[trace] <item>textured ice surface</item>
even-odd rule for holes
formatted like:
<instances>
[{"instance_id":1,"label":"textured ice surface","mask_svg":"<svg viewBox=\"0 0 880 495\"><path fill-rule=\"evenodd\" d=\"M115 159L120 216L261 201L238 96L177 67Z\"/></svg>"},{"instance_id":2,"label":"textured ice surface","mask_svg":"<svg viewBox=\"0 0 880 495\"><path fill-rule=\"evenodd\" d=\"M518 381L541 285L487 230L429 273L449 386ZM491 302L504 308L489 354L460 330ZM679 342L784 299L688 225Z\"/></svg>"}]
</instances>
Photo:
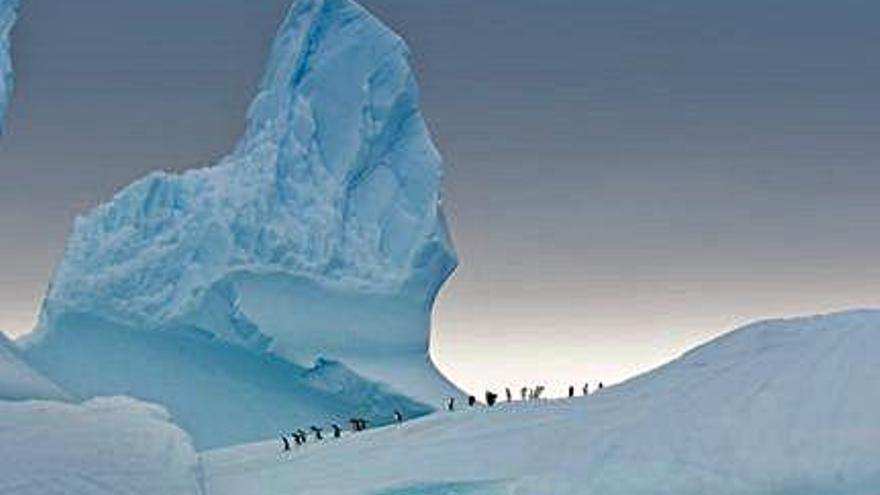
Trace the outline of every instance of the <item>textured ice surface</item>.
<instances>
[{"instance_id":1,"label":"textured ice surface","mask_svg":"<svg viewBox=\"0 0 880 495\"><path fill-rule=\"evenodd\" d=\"M77 405L54 402L0 402L0 494L21 495L204 495L199 460L185 433L170 423L167 415L161 408L122 398L104 398Z\"/></svg>"},{"instance_id":2,"label":"textured ice surface","mask_svg":"<svg viewBox=\"0 0 880 495\"><path fill-rule=\"evenodd\" d=\"M27 352L39 369L68 389L87 396L119 392L165 405L192 434L200 447L269 437L301 420L326 421L338 415L389 407L407 397L423 403L408 408L411 413L427 412L458 391L437 372L428 356L430 316L435 295L457 263L441 210L442 165L419 110L417 89L404 42L359 6L348 0L303 0L295 4L279 30L259 92L250 107L246 132L233 153L214 166L177 175L156 172L119 192L113 200L78 218L44 303L38 330ZM351 390L354 377L344 378L350 388L334 397L299 377L320 358L339 363L362 383L364 390ZM168 348L174 337L184 338L191 355L204 354L204 362L195 370ZM292 366L290 375L279 375L278 357ZM103 357L103 339L121 355ZM224 415L208 405L225 401L240 403L223 407ZM240 419L245 403L251 412L247 423ZM370 397L365 404L352 404L350 397ZM203 335L197 342L184 336Z\"/></svg>"},{"instance_id":3,"label":"textured ice surface","mask_svg":"<svg viewBox=\"0 0 880 495\"><path fill-rule=\"evenodd\" d=\"M215 166L178 175L155 173L122 190L112 201L77 219L47 299L43 323L51 325L52 316L69 309L140 327L159 327L197 311L212 288L234 273L284 274L340 291L409 296L428 310L435 294L456 264L440 207L441 164L417 105L417 90L403 41L354 3L344 0L304 0L295 4L278 34L260 90L250 109L246 134L234 153ZM234 283L225 287L229 317L235 317L238 294ZM223 334L226 338L244 341L246 337Z\"/></svg>"},{"instance_id":4,"label":"textured ice surface","mask_svg":"<svg viewBox=\"0 0 880 495\"><path fill-rule=\"evenodd\" d=\"M3 128L3 123L9 99L12 91L13 83L13 76L10 50L10 41L9 36L16 17L16 13L18 8L18 0L0 0L0 132Z\"/></svg>"},{"instance_id":5,"label":"textured ice surface","mask_svg":"<svg viewBox=\"0 0 880 495\"><path fill-rule=\"evenodd\" d=\"M294 485L300 493L341 495L451 493L538 495L820 495L873 495L880 486L880 371L880 311L858 311L819 317L761 322L741 329L698 348L667 365L617 387L608 388L589 397L534 404L503 404L497 408L435 414L406 424L347 439L340 443L295 454L291 460L279 462L273 444L255 444L204 454L208 490L214 495L273 493Z\"/></svg>"},{"instance_id":6,"label":"textured ice surface","mask_svg":"<svg viewBox=\"0 0 880 495\"><path fill-rule=\"evenodd\" d=\"M6 338L0 331L0 401L25 400L35 400L39 399L52 400L66 400L68 395L48 379L39 373L23 360L15 343Z\"/></svg>"}]
</instances>

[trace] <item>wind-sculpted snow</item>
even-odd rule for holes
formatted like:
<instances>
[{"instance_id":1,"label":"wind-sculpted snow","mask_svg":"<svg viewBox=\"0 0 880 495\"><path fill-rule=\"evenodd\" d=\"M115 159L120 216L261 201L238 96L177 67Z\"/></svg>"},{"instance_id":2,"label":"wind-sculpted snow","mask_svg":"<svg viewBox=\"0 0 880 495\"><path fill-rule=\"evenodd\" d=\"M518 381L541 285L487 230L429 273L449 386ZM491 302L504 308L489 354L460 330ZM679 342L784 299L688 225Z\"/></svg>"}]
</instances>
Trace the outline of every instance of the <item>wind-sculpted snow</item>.
<instances>
[{"instance_id":1,"label":"wind-sculpted snow","mask_svg":"<svg viewBox=\"0 0 880 495\"><path fill-rule=\"evenodd\" d=\"M763 322L745 327L698 348L667 365L621 385L607 388L586 398L513 404L436 414L396 427L372 432L279 459L275 444L255 444L204 454L207 486L212 495L276 493L289 486L309 495L428 495L454 493L474 495L821 495L875 495L880 487L880 374L880 311L858 311L818 317Z\"/></svg>"},{"instance_id":2,"label":"wind-sculpted snow","mask_svg":"<svg viewBox=\"0 0 880 495\"><path fill-rule=\"evenodd\" d=\"M13 86L13 75L10 50L11 51L9 36L16 18L18 6L18 0L0 0L0 133L3 129L3 123L9 98L10 98Z\"/></svg>"},{"instance_id":3,"label":"wind-sculpted snow","mask_svg":"<svg viewBox=\"0 0 880 495\"><path fill-rule=\"evenodd\" d=\"M430 315L435 295L457 264L441 208L442 165L419 110L417 89L404 42L358 5L348 0L303 0L293 5L276 38L264 78L249 110L246 133L232 153L215 166L179 174L154 173L119 192L113 200L78 218L44 303L38 328L26 351L42 372L82 397L121 392L167 406L202 447L272 437L294 420L323 421L367 408L374 414L409 397L412 414L424 414L458 391L436 371L428 356ZM280 357L304 371L321 358L340 363L351 373L346 383L361 383L368 394L351 391L331 397L312 383L299 381L300 371L282 378L275 363ZM132 368L129 362L147 363L154 358L169 369L186 369L177 354L159 355L176 337L207 336L185 344L192 354L203 354L212 374L204 378L199 368L162 382L163 372L147 366ZM233 390L262 400L246 403L254 410L249 422L242 422L235 407L220 415L205 404L235 401ZM86 346L85 341L109 342L129 358L109 359L92 357L103 346ZM213 338L236 348L219 351ZM366 404L352 404L350 397L370 398ZM223 365L226 379L212 370Z\"/></svg>"},{"instance_id":4,"label":"wind-sculpted snow","mask_svg":"<svg viewBox=\"0 0 880 495\"><path fill-rule=\"evenodd\" d=\"M77 405L52 402L0 402L0 494L31 495L204 495L201 467L197 456L184 432L169 422L168 415L160 407L141 403L125 398L104 398Z\"/></svg>"}]
</instances>

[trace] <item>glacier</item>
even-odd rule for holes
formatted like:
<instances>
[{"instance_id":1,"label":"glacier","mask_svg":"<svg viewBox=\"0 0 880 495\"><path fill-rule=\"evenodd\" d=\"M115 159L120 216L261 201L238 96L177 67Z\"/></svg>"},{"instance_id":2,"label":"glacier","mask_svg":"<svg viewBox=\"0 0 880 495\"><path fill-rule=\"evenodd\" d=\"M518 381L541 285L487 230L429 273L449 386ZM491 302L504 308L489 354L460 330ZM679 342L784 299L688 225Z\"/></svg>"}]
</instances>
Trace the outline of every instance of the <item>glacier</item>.
<instances>
[{"instance_id":1,"label":"glacier","mask_svg":"<svg viewBox=\"0 0 880 495\"><path fill-rule=\"evenodd\" d=\"M259 443L206 452L202 455L207 491L212 495L276 493L291 489L312 495L425 495L455 493L474 495L764 495L874 495L880 485L880 367L876 356L880 345L880 311L861 310L813 317L757 322L724 335L651 372L585 397L541 402L520 402L430 415L399 426L385 428L279 457L277 443Z\"/></svg>"},{"instance_id":2,"label":"glacier","mask_svg":"<svg viewBox=\"0 0 880 495\"><path fill-rule=\"evenodd\" d=\"M248 112L246 131L232 153L213 166L180 174L155 172L123 189L112 200L77 218L43 303L36 332L24 343L25 354L33 365L78 397L123 394L164 405L201 447L272 437L293 419L317 421L356 409L345 397L355 382L375 391L366 407L377 412L397 404L415 416L436 409L446 397L462 394L436 370L428 354L433 300L458 263L442 210L442 163L419 109L417 87L405 42L360 6L350 0L302 0L293 4L275 39L264 76ZM327 363L336 363L353 376L319 387L308 377L323 371ZM211 406L234 401L231 389L261 400L215 411ZM258 428L250 431L239 419L245 408ZM188 349L189 354L157 351L174 346ZM326 373L327 381L340 379L340 373ZM110 348L128 357L107 357Z\"/></svg>"},{"instance_id":3,"label":"glacier","mask_svg":"<svg viewBox=\"0 0 880 495\"><path fill-rule=\"evenodd\" d=\"M11 56L10 34L15 21L19 4L18 0L0 0L0 132L2 132L4 119L9 100L13 87L13 74Z\"/></svg>"}]
</instances>

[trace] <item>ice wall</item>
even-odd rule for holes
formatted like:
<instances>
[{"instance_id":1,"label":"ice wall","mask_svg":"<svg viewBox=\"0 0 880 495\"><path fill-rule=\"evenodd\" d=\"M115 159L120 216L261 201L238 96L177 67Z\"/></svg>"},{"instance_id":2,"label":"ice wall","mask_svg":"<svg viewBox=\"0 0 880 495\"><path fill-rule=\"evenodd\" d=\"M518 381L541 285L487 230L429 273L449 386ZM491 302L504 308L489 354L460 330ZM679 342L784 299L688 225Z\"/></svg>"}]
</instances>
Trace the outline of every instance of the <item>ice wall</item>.
<instances>
[{"instance_id":1,"label":"ice wall","mask_svg":"<svg viewBox=\"0 0 880 495\"><path fill-rule=\"evenodd\" d=\"M15 20L18 7L18 0L0 0L0 131L3 131L3 123L9 98L10 98L13 86L13 76L11 60L10 33Z\"/></svg>"}]
</instances>

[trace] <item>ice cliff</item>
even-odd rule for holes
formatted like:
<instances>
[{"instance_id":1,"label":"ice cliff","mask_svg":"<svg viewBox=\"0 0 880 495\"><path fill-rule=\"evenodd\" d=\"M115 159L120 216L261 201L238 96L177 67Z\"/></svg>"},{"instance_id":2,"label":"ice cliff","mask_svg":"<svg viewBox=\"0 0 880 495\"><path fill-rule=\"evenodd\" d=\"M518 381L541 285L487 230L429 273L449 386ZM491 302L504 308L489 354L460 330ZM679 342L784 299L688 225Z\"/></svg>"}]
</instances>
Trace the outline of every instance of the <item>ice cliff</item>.
<instances>
[{"instance_id":1,"label":"ice cliff","mask_svg":"<svg viewBox=\"0 0 880 495\"><path fill-rule=\"evenodd\" d=\"M11 60L10 33L15 20L18 7L18 0L0 0L0 132L3 128L3 123L9 98L10 98L13 85L13 76Z\"/></svg>"},{"instance_id":2,"label":"ice cliff","mask_svg":"<svg viewBox=\"0 0 880 495\"><path fill-rule=\"evenodd\" d=\"M435 295L457 265L441 206L442 165L418 106L418 91L404 42L357 4L348 0L302 0L293 5L277 34L264 78L249 110L245 134L231 154L216 165L178 175L156 172L122 190L109 202L78 218L43 304L39 327L27 350L47 374L79 394L125 393L164 404L186 424L210 413L187 403L188 378L181 375L173 398L155 388L146 398L141 387L148 368L133 373L112 359L94 373L69 373L97 352L77 343L77 334L91 340L101 331L115 346L143 351L144 346L118 344L117 339L147 331L159 336L208 336L233 347L214 352L211 366L229 366L231 353L270 353L306 370L320 357L339 362L366 381L380 383L385 390L435 406L456 390L434 368L428 356L430 316ZM132 381L105 388L106 377L122 373ZM60 361L50 359L63 341L66 354ZM248 381L249 391L263 379ZM160 345L147 338L150 350ZM187 404L168 404L174 398Z\"/></svg>"}]
</instances>

